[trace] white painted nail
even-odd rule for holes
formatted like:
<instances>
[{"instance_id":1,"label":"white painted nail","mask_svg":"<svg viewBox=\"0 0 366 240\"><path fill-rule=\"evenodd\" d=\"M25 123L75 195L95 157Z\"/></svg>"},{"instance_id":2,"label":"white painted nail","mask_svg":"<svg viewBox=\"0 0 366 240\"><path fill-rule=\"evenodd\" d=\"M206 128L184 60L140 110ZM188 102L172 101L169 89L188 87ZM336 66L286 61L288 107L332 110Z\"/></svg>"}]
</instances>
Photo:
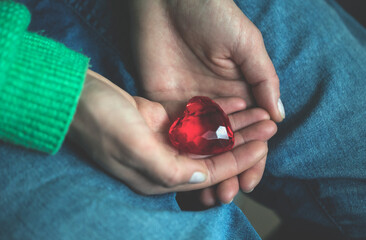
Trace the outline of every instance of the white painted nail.
<instances>
[{"instance_id":1,"label":"white painted nail","mask_svg":"<svg viewBox=\"0 0 366 240\"><path fill-rule=\"evenodd\" d=\"M284 106L280 98L278 100L278 108L282 118L284 119L286 115L285 112Z\"/></svg>"},{"instance_id":2,"label":"white painted nail","mask_svg":"<svg viewBox=\"0 0 366 240\"><path fill-rule=\"evenodd\" d=\"M207 177L206 176L206 175L201 172L194 172L194 173L190 179L189 182L190 183L194 184L195 183L201 183L205 181Z\"/></svg>"}]
</instances>

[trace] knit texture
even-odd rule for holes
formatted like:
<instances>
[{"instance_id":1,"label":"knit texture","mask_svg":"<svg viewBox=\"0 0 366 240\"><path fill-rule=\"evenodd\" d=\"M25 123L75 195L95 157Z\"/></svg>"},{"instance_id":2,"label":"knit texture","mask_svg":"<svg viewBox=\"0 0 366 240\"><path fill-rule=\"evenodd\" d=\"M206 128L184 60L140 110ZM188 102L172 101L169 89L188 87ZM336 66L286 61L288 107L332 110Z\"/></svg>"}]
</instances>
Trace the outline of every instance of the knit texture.
<instances>
[{"instance_id":1,"label":"knit texture","mask_svg":"<svg viewBox=\"0 0 366 240\"><path fill-rule=\"evenodd\" d=\"M0 139L19 145L48 153L56 153L61 146L73 117L82 88L89 61L87 57L70 50L63 45L45 37L26 31L30 21L30 14L24 6L10 1L0 1L0 131Z\"/></svg>"}]
</instances>

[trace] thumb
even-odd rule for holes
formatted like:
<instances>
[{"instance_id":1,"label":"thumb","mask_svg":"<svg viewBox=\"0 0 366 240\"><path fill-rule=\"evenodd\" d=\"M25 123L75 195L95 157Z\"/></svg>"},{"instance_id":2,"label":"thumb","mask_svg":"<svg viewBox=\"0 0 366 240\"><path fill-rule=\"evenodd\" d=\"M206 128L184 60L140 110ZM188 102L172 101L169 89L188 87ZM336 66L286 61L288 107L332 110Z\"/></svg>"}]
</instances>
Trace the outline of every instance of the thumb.
<instances>
[{"instance_id":1,"label":"thumb","mask_svg":"<svg viewBox=\"0 0 366 240\"><path fill-rule=\"evenodd\" d=\"M251 23L252 27L250 31L247 31L243 37L239 41L238 48L234 55L234 60L238 63L246 81L251 87L253 95L259 107L261 107L267 110L273 120L280 123L285 117L285 111L281 100L280 99L279 80L272 62L265 48L265 47L262 35L258 29Z\"/></svg>"},{"instance_id":2,"label":"thumb","mask_svg":"<svg viewBox=\"0 0 366 240\"><path fill-rule=\"evenodd\" d=\"M162 187L170 189L175 189L181 185L194 185L206 182L208 176L207 167L200 161L195 160L185 155L181 155L173 152L171 150L163 149L156 145L153 149L146 149L141 153L143 158L140 158L141 163L134 167L146 176Z\"/></svg>"}]
</instances>

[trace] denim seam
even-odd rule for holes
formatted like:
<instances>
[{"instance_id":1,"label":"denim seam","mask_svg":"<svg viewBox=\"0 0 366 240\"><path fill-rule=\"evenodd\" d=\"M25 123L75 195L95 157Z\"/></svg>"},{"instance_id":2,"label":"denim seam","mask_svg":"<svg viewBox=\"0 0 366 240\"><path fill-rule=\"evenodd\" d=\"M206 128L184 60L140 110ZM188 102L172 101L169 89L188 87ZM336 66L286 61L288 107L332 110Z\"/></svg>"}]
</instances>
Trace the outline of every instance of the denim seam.
<instances>
[{"instance_id":1,"label":"denim seam","mask_svg":"<svg viewBox=\"0 0 366 240\"><path fill-rule=\"evenodd\" d=\"M122 63L123 62L121 57L119 53L118 55L117 52L119 52L115 46L111 43L104 37L100 34L100 32L96 29L87 21L85 19L67 0L65 3L67 6L67 7L71 9L74 14L78 16L81 21L86 24L86 26L96 34L104 43L108 47L112 49L114 55L118 56ZM90 18L91 19L95 21L95 20L94 16L90 15L89 14Z\"/></svg>"},{"instance_id":2,"label":"denim seam","mask_svg":"<svg viewBox=\"0 0 366 240\"><path fill-rule=\"evenodd\" d=\"M315 201L319 206L323 212L328 218L338 229L347 239L349 239L345 233L343 229L340 225L330 213L329 211L326 207L321 201L321 200L317 198L315 193L312 189L312 188L308 182L304 182L307 187L308 188L311 195Z\"/></svg>"}]
</instances>

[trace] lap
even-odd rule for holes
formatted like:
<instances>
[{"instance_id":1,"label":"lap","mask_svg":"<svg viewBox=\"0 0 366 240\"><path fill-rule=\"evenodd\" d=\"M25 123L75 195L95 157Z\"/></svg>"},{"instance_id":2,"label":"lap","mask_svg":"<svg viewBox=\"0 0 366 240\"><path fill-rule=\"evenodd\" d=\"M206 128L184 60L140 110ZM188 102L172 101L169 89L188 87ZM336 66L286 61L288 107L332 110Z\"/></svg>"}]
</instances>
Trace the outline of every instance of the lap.
<instances>
[{"instance_id":1,"label":"lap","mask_svg":"<svg viewBox=\"0 0 366 240\"><path fill-rule=\"evenodd\" d=\"M287 112L285 121L279 125L279 132L269 143L269 152L265 177L261 185L254 194L263 202L277 209L285 216L312 221L322 225L335 228L349 237L361 238L366 236L365 226L366 222L366 166L365 162L366 144L363 140L366 135L366 103L365 99L366 91L366 33L365 29L349 16L333 1L256 1L238 1L238 4L262 32L268 51L275 66L281 82L281 97Z\"/></svg>"},{"instance_id":2,"label":"lap","mask_svg":"<svg viewBox=\"0 0 366 240\"><path fill-rule=\"evenodd\" d=\"M366 196L364 155L366 157L366 146L362 140L366 135L365 97L366 91L364 83L366 56L365 49L366 31L361 27L331 1L288 1L251 0L235 2L262 31L267 48L277 70L281 83L281 97L287 112L286 120L279 125L279 133L269 142L270 150L264 181L253 193L261 201L280 211L286 216L305 219L328 227L332 227L349 236L366 236L363 227L366 221L365 202ZM82 230L76 227L75 221L83 222L90 228L94 225L96 234L106 230L120 229L110 234L120 234L125 231L145 234L138 229L149 224L154 227L179 231L183 226L194 233L200 230L205 237L226 232L248 234L254 237L253 229L242 214L232 205L194 214L180 212L172 195L144 197L135 194L122 184L106 176L93 166L81 155L66 147L55 157L49 157L1 144L1 158L6 157L6 161L2 161L1 188L6 190L6 197L2 199L2 206L13 219L3 229L15 229L14 221L22 221L25 229L42 229L46 223L56 232L63 228L74 233ZM83 7L95 1L65 0L66 5L45 0L39 4L24 0L39 16L34 15L31 28L36 31L46 29L45 34L77 50L81 49L92 59L92 68L133 94L138 91L128 68L132 64L124 57L123 50L113 39L123 39L123 32L111 33L107 18L103 24L97 19L105 19L94 11L91 15L85 13ZM47 23L42 19L52 19L56 15L63 20L65 12L74 12L67 23ZM61 216L53 225L48 223L56 216ZM231 227L221 228L229 223L233 223ZM64 25L72 27L70 32ZM18 175L27 177L22 180ZM43 183L37 186L37 180ZM240 219L234 223L231 219ZM192 218L197 220L192 224Z\"/></svg>"},{"instance_id":3,"label":"lap","mask_svg":"<svg viewBox=\"0 0 366 240\"><path fill-rule=\"evenodd\" d=\"M217 207L207 211L199 212L185 212L181 211L175 200L175 194L168 194L156 196L142 196L133 192L121 182L108 176L90 162L86 156L67 144L54 156L49 156L0 143L0 208L2 212L0 216L0 237L8 239L163 239L173 236L177 239L214 239L239 238L246 235L250 239L258 239L259 237L238 208L233 204Z\"/></svg>"}]
</instances>

